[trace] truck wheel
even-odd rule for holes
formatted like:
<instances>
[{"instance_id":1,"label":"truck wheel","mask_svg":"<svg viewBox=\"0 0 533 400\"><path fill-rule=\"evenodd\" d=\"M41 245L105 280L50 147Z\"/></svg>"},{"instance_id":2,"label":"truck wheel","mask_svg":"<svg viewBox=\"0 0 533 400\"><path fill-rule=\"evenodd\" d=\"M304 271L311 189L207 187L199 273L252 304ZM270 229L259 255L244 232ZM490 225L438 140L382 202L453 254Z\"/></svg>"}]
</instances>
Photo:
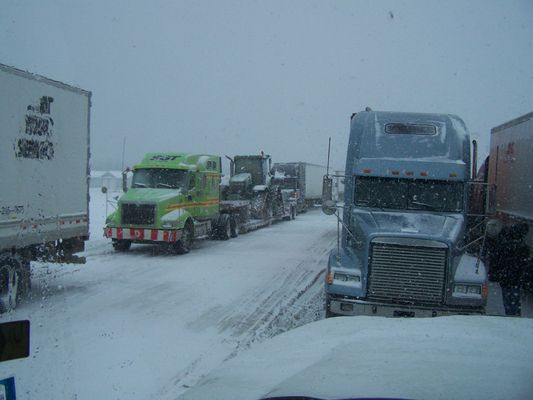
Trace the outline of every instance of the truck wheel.
<instances>
[{"instance_id":1,"label":"truck wheel","mask_svg":"<svg viewBox=\"0 0 533 400\"><path fill-rule=\"evenodd\" d=\"M330 301L328 300L326 300L325 305L325 316L326 320L328 318L338 317L339 315L335 313L330 310Z\"/></svg>"},{"instance_id":2,"label":"truck wheel","mask_svg":"<svg viewBox=\"0 0 533 400\"><path fill-rule=\"evenodd\" d=\"M271 202L267 202L265 205L265 207L262 214L263 216L262 220L268 220L268 225L271 225L274 213L273 212L273 205Z\"/></svg>"},{"instance_id":3,"label":"truck wheel","mask_svg":"<svg viewBox=\"0 0 533 400\"><path fill-rule=\"evenodd\" d=\"M294 220L296 216L296 211L295 207L291 207L291 217L290 219Z\"/></svg>"},{"instance_id":4,"label":"truck wheel","mask_svg":"<svg viewBox=\"0 0 533 400\"><path fill-rule=\"evenodd\" d=\"M11 311L16 307L18 301L22 295L28 288L29 273L27 276L23 271L21 262L17 258L10 256L4 256L0 258L0 313Z\"/></svg>"},{"instance_id":5,"label":"truck wheel","mask_svg":"<svg viewBox=\"0 0 533 400\"><path fill-rule=\"evenodd\" d=\"M124 252L129 250L131 246L131 241L129 240L113 240L112 242L113 248L117 251Z\"/></svg>"},{"instance_id":6,"label":"truck wheel","mask_svg":"<svg viewBox=\"0 0 533 400\"><path fill-rule=\"evenodd\" d=\"M239 232L239 228L237 220L235 217L231 217L230 219L231 237L234 238L238 236Z\"/></svg>"},{"instance_id":7,"label":"truck wheel","mask_svg":"<svg viewBox=\"0 0 533 400\"><path fill-rule=\"evenodd\" d=\"M225 214L221 216L221 218L219 227L219 234L218 236L220 240L229 240L232 235L231 222L229 217Z\"/></svg>"},{"instance_id":8,"label":"truck wheel","mask_svg":"<svg viewBox=\"0 0 533 400\"><path fill-rule=\"evenodd\" d=\"M177 254L186 254L190 252L194 239L194 234L193 229L190 223L187 223L183 230L181 239L175 243L175 250Z\"/></svg>"}]
</instances>

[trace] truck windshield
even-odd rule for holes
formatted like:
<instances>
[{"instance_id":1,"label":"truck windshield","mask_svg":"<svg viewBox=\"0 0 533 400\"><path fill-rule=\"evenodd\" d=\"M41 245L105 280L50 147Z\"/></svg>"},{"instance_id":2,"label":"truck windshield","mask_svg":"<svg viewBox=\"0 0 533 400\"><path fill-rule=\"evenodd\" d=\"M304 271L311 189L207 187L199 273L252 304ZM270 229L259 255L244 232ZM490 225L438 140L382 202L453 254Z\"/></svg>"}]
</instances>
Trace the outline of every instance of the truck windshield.
<instances>
[{"instance_id":1,"label":"truck windshield","mask_svg":"<svg viewBox=\"0 0 533 400\"><path fill-rule=\"evenodd\" d=\"M252 177L252 181L253 185L263 184L263 170L262 165L263 161L259 158L235 158L235 174L246 173L250 173Z\"/></svg>"},{"instance_id":2,"label":"truck windshield","mask_svg":"<svg viewBox=\"0 0 533 400\"><path fill-rule=\"evenodd\" d=\"M405 210L421 210L445 212L460 212L463 208L463 182L447 182L432 180L412 180L393 178L371 177L356 177L355 184L354 202L356 206L386 209Z\"/></svg>"},{"instance_id":3,"label":"truck windshield","mask_svg":"<svg viewBox=\"0 0 533 400\"><path fill-rule=\"evenodd\" d=\"M172 169L138 169L134 171L132 183L132 188L169 188L174 189L187 187L188 177L188 171Z\"/></svg>"}]
</instances>

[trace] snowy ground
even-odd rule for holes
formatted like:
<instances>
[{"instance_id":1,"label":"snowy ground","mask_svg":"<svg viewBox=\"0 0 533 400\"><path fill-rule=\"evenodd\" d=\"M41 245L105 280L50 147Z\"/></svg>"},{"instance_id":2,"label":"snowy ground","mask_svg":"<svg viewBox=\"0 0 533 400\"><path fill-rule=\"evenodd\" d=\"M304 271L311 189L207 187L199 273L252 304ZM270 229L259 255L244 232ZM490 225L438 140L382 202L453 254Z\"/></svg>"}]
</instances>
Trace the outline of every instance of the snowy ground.
<instances>
[{"instance_id":1,"label":"snowy ground","mask_svg":"<svg viewBox=\"0 0 533 400\"><path fill-rule=\"evenodd\" d=\"M474 399L493 400L515 400L532 399L533 390L533 346L531 339L533 320L529 319L476 316L459 316L419 319L399 319L361 316L328 319L308 324L256 345L251 349L224 363L199 382L195 387L180 396L178 400L244 400L288 396L306 396L323 399L348 399L377 398L381 399L470 400Z\"/></svg>"},{"instance_id":2,"label":"snowy ground","mask_svg":"<svg viewBox=\"0 0 533 400\"><path fill-rule=\"evenodd\" d=\"M18 399L146 399L151 398L174 399L219 365L267 338L323 317L323 272L329 251L336 242L336 220L317 211L299 215L295 221L280 223L226 242L206 241L198 243L192 252L183 256L170 255L152 246L134 245L129 253L115 253L102 234L105 211L105 196L97 190L91 190L91 239L87 244L85 265L33 264L33 293L16 311L0 317L2 321L27 319L31 321L31 358L0 363L0 378L15 375ZM503 310L498 286L491 287L489 314L501 314Z\"/></svg>"},{"instance_id":3,"label":"snowy ground","mask_svg":"<svg viewBox=\"0 0 533 400\"><path fill-rule=\"evenodd\" d=\"M329 249L335 244L336 224L334 219L315 211L298 216L295 221L279 223L225 242L210 241L200 242L191 253L181 256L167 254L151 246L134 245L129 253L115 253L102 233L105 210L105 196L97 191L91 191L91 237L86 250L87 261L85 265L50 265L38 264L33 267L33 296L2 320L31 319L31 358L3 363L0 367L0 377L15 375L18 399L143 399L150 398L173 399L221 362L258 341L307 322L323 317L322 302L323 271Z\"/></svg>"}]
</instances>

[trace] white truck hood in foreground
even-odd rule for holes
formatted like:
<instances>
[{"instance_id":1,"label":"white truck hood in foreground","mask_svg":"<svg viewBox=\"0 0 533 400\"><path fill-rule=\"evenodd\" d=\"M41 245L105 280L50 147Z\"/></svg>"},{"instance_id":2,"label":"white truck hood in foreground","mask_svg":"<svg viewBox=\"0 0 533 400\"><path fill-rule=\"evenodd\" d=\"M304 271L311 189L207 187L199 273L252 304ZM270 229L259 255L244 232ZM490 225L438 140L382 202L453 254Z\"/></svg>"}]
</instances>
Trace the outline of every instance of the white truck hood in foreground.
<instances>
[{"instance_id":1,"label":"white truck hood in foreground","mask_svg":"<svg viewBox=\"0 0 533 400\"><path fill-rule=\"evenodd\" d=\"M525 399L533 393L533 345L530 338L533 331L533 320L514 318L463 316L421 319L388 319L376 317L353 317L335 318L312 323L273 338L224 363L178 399L184 400L205 399L256 399L278 396L310 396L327 399L373 397L391 397L411 399Z\"/></svg>"}]
</instances>

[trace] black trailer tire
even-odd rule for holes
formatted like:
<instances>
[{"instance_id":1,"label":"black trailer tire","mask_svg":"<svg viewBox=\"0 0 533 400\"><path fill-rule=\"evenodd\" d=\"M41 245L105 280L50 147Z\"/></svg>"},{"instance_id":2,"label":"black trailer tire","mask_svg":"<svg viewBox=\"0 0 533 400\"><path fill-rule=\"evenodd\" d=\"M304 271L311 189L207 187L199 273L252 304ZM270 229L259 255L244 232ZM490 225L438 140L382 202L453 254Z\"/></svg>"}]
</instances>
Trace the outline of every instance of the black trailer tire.
<instances>
[{"instance_id":1,"label":"black trailer tire","mask_svg":"<svg viewBox=\"0 0 533 400\"><path fill-rule=\"evenodd\" d=\"M113 239L112 244L113 248L117 251L121 252L125 252L129 250L131 246L132 242L129 240L117 240Z\"/></svg>"},{"instance_id":2,"label":"black trailer tire","mask_svg":"<svg viewBox=\"0 0 533 400\"><path fill-rule=\"evenodd\" d=\"M274 206L271 200L272 199L268 199L268 202L266 203L263 215L263 220L268 220L268 225L270 226L272 223L274 212L273 208Z\"/></svg>"},{"instance_id":3,"label":"black trailer tire","mask_svg":"<svg viewBox=\"0 0 533 400\"><path fill-rule=\"evenodd\" d=\"M21 262L17 256L5 255L0 257L0 313L7 312L15 309L22 296L28 292L30 283L29 268L29 262ZM29 270L26 271L26 266Z\"/></svg>"},{"instance_id":4,"label":"black trailer tire","mask_svg":"<svg viewBox=\"0 0 533 400\"><path fill-rule=\"evenodd\" d=\"M295 207L291 207L291 219L294 220L296 216L296 209Z\"/></svg>"},{"instance_id":5,"label":"black trailer tire","mask_svg":"<svg viewBox=\"0 0 533 400\"><path fill-rule=\"evenodd\" d=\"M236 217L235 216L231 216L230 219L231 237L232 238L234 238L238 237L239 233L239 225Z\"/></svg>"},{"instance_id":6,"label":"black trailer tire","mask_svg":"<svg viewBox=\"0 0 533 400\"><path fill-rule=\"evenodd\" d=\"M219 240L229 240L232 236L232 230L231 225L230 216L226 214L222 214L220 217L219 221L218 230L219 234L218 235Z\"/></svg>"},{"instance_id":7,"label":"black trailer tire","mask_svg":"<svg viewBox=\"0 0 533 400\"><path fill-rule=\"evenodd\" d=\"M188 221L185 225L184 230L183 228L181 239L175 243L174 247L177 254L185 254L189 253L192 247L194 240L194 231L191 223Z\"/></svg>"}]
</instances>

